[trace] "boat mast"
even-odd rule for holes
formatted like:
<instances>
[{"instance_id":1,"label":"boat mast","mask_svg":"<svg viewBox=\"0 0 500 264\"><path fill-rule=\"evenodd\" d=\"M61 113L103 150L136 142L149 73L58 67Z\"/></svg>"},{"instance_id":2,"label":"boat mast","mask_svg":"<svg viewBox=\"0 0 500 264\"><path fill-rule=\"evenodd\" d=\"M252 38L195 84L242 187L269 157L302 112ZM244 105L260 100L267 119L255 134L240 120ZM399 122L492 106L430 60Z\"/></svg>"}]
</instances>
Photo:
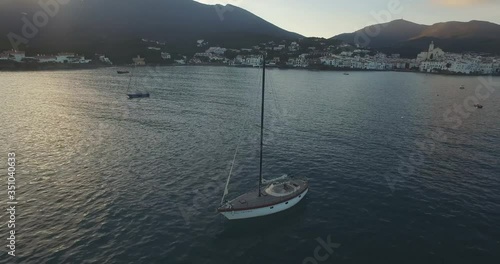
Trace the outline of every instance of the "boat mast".
<instances>
[{"instance_id":1,"label":"boat mast","mask_svg":"<svg viewBox=\"0 0 500 264\"><path fill-rule=\"evenodd\" d=\"M258 194L259 192L259 197L261 197L262 177L263 157L263 146L264 126L264 119L265 91L265 79L266 67L265 54L263 54L263 69L262 90L262 96L261 117L261 130L260 151L260 163L259 184L259 189Z\"/></svg>"}]
</instances>

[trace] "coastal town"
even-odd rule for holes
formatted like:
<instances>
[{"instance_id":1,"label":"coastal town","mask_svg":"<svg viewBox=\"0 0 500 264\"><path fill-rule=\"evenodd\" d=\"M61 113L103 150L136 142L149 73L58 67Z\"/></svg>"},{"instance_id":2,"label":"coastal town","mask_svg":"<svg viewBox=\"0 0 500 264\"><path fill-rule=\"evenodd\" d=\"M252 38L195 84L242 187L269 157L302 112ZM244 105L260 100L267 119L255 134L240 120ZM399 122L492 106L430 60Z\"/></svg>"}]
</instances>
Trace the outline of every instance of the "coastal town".
<instances>
[{"instance_id":1,"label":"coastal town","mask_svg":"<svg viewBox=\"0 0 500 264\"><path fill-rule=\"evenodd\" d=\"M268 67L331 70L354 71L410 71L443 74L470 75L500 75L500 57L482 54L468 53L462 54L446 52L431 42L427 50L423 51L414 58L404 58L398 54L386 54L376 51L341 42L333 44L324 39L316 38L303 39L296 41L282 41L278 43L272 41L246 48L234 49L217 46L211 46L206 40L197 40L196 46L199 51L193 54L180 54L168 51L164 42L142 38L147 56L138 55L130 59L130 65L142 66L159 64L147 62L152 58L155 62L160 61L162 65L223 65L237 67L259 67L262 63L262 54L266 53L268 58L267 63ZM0 53L0 62L11 62L22 64L55 65L96 65L109 66L113 65L112 60L103 54L95 54L91 59L81 55L65 52L54 55L38 54L28 57L24 51L11 50Z\"/></svg>"}]
</instances>

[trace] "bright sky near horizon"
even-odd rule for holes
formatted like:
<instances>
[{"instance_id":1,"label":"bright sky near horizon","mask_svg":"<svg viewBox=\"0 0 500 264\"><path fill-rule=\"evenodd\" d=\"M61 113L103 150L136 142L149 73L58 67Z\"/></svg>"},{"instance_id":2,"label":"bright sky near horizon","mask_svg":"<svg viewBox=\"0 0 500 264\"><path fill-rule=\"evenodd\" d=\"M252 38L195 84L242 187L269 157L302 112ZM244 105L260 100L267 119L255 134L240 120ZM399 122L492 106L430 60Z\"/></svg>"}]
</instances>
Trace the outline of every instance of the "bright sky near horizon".
<instances>
[{"instance_id":1,"label":"bright sky near horizon","mask_svg":"<svg viewBox=\"0 0 500 264\"><path fill-rule=\"evenodd\" d=\"M417 23L430 25L439 22L481 20L500 24L500 0L368 0L257 0L195 0L207 4L231 4L245 9L282 28L310 37L314 36L328 38L343 33L352 32L369 25L396 19L403 19ZM377 16L382 13L391 15L389 16Z\"/></svg>"}]
</instances>

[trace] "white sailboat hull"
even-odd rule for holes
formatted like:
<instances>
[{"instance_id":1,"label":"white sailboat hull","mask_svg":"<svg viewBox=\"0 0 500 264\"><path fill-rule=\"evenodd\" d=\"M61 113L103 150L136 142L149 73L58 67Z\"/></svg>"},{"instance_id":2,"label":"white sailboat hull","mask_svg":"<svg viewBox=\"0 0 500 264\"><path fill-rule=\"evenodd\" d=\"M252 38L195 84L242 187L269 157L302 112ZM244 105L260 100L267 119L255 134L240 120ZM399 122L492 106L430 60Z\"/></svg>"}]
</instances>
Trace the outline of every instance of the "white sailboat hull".
<instances>
[{"instance_id":1,"label":"white sailboat hull","mask_svg":"<svg viewBox=\"0 0 500 264\"><path fill-rule=\"evenodd\" d=\"M232 220L244 219L260 217L269 215L281 212L286 210L294 206L300 202L304 198L308 191L308 187L303 193L289 200L270 206L259 208L246 210L232 211L221 212L227 219Z\"/></svg>"}]
</instances>

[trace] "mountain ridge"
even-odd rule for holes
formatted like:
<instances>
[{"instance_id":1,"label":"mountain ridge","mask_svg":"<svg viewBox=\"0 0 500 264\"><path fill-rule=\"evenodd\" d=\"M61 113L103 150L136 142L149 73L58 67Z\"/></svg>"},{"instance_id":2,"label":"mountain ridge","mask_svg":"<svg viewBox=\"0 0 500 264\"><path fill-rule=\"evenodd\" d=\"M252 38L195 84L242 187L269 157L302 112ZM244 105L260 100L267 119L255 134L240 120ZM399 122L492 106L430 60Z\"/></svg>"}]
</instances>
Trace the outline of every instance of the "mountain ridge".
<instances>
[{"instance_id":1,"label":"mountain ridge","mask_svg":"<svg viewBox=\"0 0 500 264\"><path fill-rule=\"evenodd\" d=\"M372 25L351 33L345 33L333 37L330 39L338 39L349 43L368 44L360 46L367 46L387 52L390 51L401 53L409 56L413 56L420 51L426 48L430 41L434 41L437 45L448 51L455 52L483 52L496 54L500 54L500 25L487 21L473 20L466 22L454 21L442 22L429 25L419 24L400 19L380 24ZM376 36L370 37L370 32L377 32L376 28L380 30L379 34L372 34ZM359 40L368 40L363 42Z\"/></svg>"},{"instance_id":2,"label":"mountain ridge","mask_svg":"<svg viewBox=\"0 0 500 264\"><path fill-rule=\"evenodd\" d=\"M251 45L267 40L286 39L296 39L304 36L285 30L267 21L244 9L231 5L209 5L190 0L86 0L84 1L72 1L65 5L60 5L60 9L55 16L51 17L46 26L40 27L37 35L29 41L27 48L42 52L51 52L65 50L77 51L81 50L104 53L115 52L114 48L122 43L133 42L138 39L145 38L163 41L180 50L195 48L197 39L205 39L212 45L235 46L241 43ZM20 35L24 23L22 17L32 19L36 12L43 10L39 5L38 0L8 1L0 7L0 34L6 36L10 32ZM10 44L4 36L0 44L0 49L10 48ZM129 47L123 46L123 53Z\"/></svg>"}]
</instances>

